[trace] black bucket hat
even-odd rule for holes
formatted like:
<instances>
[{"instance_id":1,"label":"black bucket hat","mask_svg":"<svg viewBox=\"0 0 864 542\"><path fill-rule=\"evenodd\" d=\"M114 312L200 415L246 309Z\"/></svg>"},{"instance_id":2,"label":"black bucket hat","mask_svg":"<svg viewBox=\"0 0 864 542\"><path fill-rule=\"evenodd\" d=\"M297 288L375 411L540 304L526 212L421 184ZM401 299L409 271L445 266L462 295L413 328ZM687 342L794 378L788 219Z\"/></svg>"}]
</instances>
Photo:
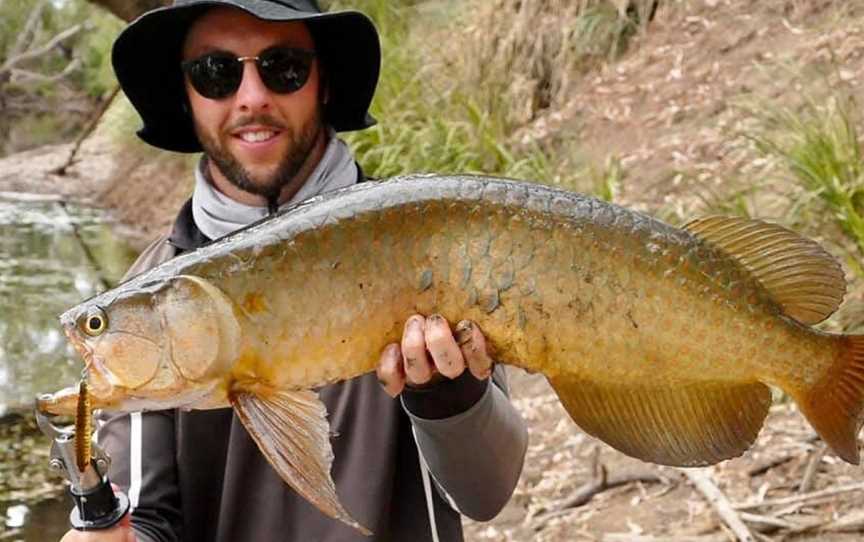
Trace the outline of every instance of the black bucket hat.
<instances>
[{"instance_id":1,"label":"black bucket hat","mask_svg":"<svg viewBox=\"0 0 864 542\"><path fill-rule=\"evenodd\" d=\"M218 6L234 7L266 21L302 21L307 24L315 42L317 54L326 70L329 87L329 99L325 109L325 120L337 131L360 130L376 124L368 111L378 80L381 58L379 38L375 26L367 16L357 11L322 12L315 0L175 0L173 5L148 12L129 25L118 37L113 47L112 62L121 87L142 118L145 126L137 133L145 142L163 149L180 152L198 152L202 150L196 135L191 117L186 108L187 99L180 65L183 42L192 22L210 8Z\"/></svg>"}]
</instances>

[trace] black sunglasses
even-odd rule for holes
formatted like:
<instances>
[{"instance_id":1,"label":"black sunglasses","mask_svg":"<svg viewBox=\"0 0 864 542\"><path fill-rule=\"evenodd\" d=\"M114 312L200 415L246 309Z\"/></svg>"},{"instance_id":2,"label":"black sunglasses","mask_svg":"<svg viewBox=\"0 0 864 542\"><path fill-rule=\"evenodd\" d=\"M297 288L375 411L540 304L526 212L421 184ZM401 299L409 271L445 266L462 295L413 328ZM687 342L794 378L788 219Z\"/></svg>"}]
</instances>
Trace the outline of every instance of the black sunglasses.
<instances>
[{"instance_id":1,"label":"black sunglasses","mask_svg":"<svg viewBox=\"0 0 864 542\"><path fill-rule=\"evenodd\" d=\"M194 89L204 97L215 100L227 98L237 91L242 81L245 61L254 61L261 79L265 86L274 93L285 94L296 92L304 86L309 77L315 53L310 50L287 47L273 47L262 52L257 56L238 57L226 52L215 52L181 63L183 71L188 77Z\"/></svg>"}]
</instances>

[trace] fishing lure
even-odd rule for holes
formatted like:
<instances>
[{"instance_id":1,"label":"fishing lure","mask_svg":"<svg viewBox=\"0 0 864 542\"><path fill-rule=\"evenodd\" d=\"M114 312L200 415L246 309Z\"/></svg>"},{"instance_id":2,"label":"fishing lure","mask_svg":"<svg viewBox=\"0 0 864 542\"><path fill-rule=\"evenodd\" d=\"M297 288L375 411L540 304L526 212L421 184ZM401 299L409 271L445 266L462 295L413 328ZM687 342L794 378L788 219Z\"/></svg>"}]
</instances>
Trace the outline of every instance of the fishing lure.
<instances>
[{"instance_id":1,"label":"fishing lure","mask_svg":"<svg viewBox=\"0 0 864 542\"><path fill-rule=\"evenodd\" d=\"M82 379L79 386L77 409L75 421L75 451L76 465L80 473L84 473L90 462L92 451L92 438L93 426L91 400L88 386L86 380Z\"/></svg>"}]
</instances>

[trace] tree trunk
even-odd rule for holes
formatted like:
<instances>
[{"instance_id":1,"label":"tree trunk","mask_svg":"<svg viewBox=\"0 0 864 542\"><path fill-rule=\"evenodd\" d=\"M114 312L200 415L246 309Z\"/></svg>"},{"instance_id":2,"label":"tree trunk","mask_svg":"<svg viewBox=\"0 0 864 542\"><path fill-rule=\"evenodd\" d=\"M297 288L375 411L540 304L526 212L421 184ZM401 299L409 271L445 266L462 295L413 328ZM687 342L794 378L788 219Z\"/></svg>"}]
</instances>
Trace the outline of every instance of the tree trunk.
<instances>
[{"instance_id":1,"label":"tree trunk","mask_svg":"<svg viewBox=\"0 0 864 542\"><path fill-rule=\"evenodd\" d=\"M145 12L159 7L168 5L172 2L169 0L89 0L90 2L99 6L109 11L118 17L128 22L133 20Z\"/></svg>"}]
</instances>

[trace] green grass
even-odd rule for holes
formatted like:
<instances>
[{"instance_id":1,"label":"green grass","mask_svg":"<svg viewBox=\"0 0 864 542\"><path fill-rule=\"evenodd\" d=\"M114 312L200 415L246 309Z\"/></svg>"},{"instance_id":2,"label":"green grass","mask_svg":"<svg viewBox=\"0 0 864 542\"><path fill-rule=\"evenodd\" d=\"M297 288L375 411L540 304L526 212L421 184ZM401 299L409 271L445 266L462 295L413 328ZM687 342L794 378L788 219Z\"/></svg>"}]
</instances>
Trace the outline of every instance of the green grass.
<instances>
[{"instance_id":1,"label":"green grass","mask_svg":"<svg viewBox=\"0 0 864 542\"><path fill-rule=\"evenodd\" d=\"M860 107L852 95L835 91L823 100L808 99L798 108L778 108L762 114L765 133L750 136L763 155L780 161L786 171L804 190L793 207L798 212L811 202L819 202L830 214L831 219L857 247L858 257L864 255L864 159L861 154L859 130Z\"/></svg>"},{"instance_id":2,"label":"green grass","mask_svg":"<svg viewBox=\"0 0 864 542\"><path fill-rule=\"evenodd\" d=\"M356 153L366 173L375 177L386 177L409 173L429 172L442 173L481 173L539 180L555 176L550 173L549 157L539 149L517 150L507 143L510 130L501 108L482 106L477 95L468 94L459 86L458 75L434 70L427 59L436 55L435 47L412 31L411 22L417 23L418 12L412 6L378 0L363 4L363 10L374 19L381 35L383 56L382 75L371 112L380 122L373 128L347 135L347 139Z\"/></svg>"},{"instance_id":3,"label":"green grass","mask_svg":"<svg viewBox=\"0 0 864 542\"><path fill-rule=\"evenodd\" d=\"M535 181L571 189L610 190L614 187L593 178L589 168L576 163L576 143L564 135L554 134L541 145L524 141L515 134L544 110L560 104L567 98L568 81L584 72L585 66L621 53L632 23L620 19L605 3L580 12L574 3L552 0L555 9L507 0L473 1L470 11L458 3L438 3L433 15L414 3L373 0L366 2L334 2L332 7L352 7L363 10L375 21L381 35L383 56L382 75L372 110L380 125L346 136L366 173L377 178L417 172L487 174ZM549 12L557 14L555 21L549 20Z\"/></svg>"}]
</instances>

